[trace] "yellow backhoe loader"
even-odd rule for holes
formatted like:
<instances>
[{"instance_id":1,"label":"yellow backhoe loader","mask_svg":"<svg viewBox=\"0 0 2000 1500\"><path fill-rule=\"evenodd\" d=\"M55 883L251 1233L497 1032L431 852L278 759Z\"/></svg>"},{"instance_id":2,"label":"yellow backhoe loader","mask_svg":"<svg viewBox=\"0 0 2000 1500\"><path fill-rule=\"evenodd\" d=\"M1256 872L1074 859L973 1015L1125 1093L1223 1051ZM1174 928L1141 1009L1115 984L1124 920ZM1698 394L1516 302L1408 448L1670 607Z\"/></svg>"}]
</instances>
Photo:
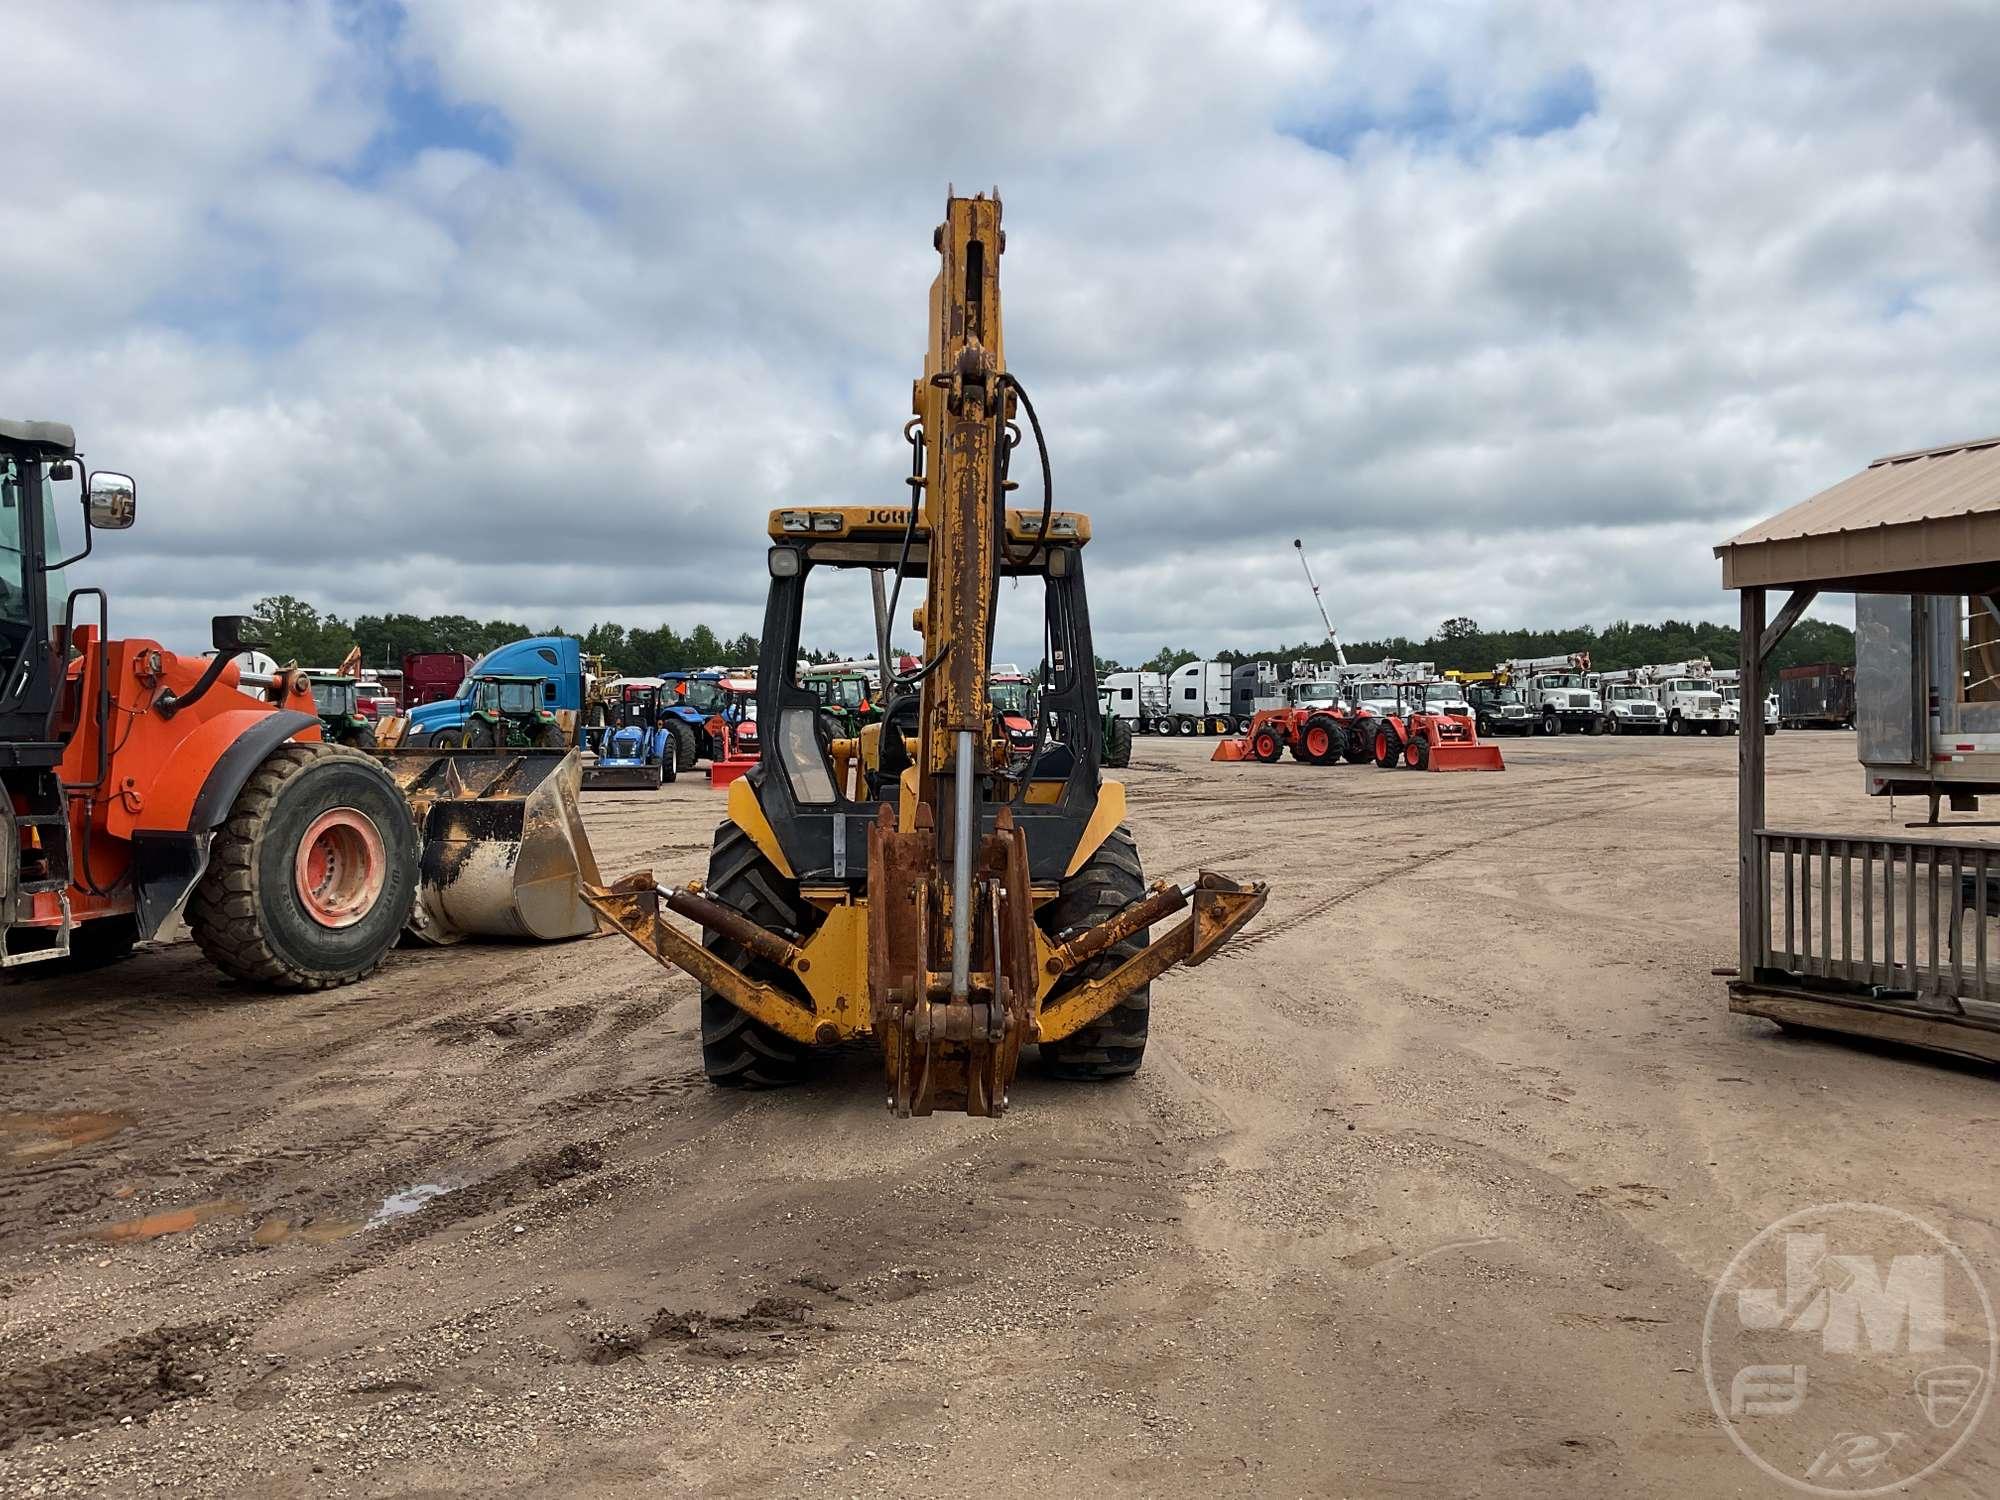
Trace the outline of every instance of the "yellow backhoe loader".
<instances>
[{"instance_id":1,"label":"yellow backhoe loader","mask_svg":"<svg viewBox=\"0 0 2000 1500\"><path fill-rule=\"evenodd\" d=\"M785 508L769 516L769 594L757 683L759 766L732 784L706 880L663 888L648 871L584 893L594 908L644 949L700 981L705 1071L720 1086L769 1086L797 1080L814 1050L871 1033L883 1047L888 1105L899 1117L952 1109L989 1117L1003 1112L1023 1044L1038 1043L1044 1064L1060 1077L1109 1078L1136 1072L1146 1047L1150 982L1176 963L1201 964L1263 907L1267 890L1204 871L1192 883L1145 885L1136 843L1124 825L1125 787L1100 777L1101 729L1082 568L1088 518L1055 506L1039 420L1004 360L998 274L1005 243L999 198L951 196L933 242L942 262L931 292L929 344L905 433L913 454L907 505ZM803 607L821 569L874 569L878 660L890 664L889 627L905 584L921 581L926 596L912 620L925 642L921 665L885 680L885 716L853 738L834 738L814 692L796 678ZM987 695L995 622L1003 581L1011 597L1039 595L1046 656L1032 747L1013 755ZM1022 438L1016 412L1027 416L1041 460L1040 506L1008 508L1010 459ZM1185 909L1187 919L1149 944L1148 928ZM667 918L671 912L704 930L700 944Z\"/></svg>"}]
</instances>

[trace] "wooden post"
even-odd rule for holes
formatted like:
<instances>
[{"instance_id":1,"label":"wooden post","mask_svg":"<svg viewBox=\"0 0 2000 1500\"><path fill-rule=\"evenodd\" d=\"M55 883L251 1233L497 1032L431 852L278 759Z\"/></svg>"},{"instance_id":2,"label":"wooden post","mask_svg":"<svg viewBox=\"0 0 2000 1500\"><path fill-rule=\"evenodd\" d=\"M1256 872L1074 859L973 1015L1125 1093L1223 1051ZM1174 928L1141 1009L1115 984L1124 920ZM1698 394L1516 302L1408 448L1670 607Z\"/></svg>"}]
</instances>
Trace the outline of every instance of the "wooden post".
<instances>
[{"instance_id":1,"label":"wooden post","mask_svg":"<svg viewBox=\"0 0 2000 1500\"><path fill-rule=\"evenodd\" d=\"M1765 625L1766 591L1761 586L1741 589L1738 738L1739 744L1738 828L1739 846L1739 975L1742 982L1750 982L1762 960L1764 924L1768 921L1769 901L1764 887L1766 870L1757 835L1765 821L1765 785L1766 737L1764 731L1765 673L1761 648Z\"/></svg>"}]
</instances>

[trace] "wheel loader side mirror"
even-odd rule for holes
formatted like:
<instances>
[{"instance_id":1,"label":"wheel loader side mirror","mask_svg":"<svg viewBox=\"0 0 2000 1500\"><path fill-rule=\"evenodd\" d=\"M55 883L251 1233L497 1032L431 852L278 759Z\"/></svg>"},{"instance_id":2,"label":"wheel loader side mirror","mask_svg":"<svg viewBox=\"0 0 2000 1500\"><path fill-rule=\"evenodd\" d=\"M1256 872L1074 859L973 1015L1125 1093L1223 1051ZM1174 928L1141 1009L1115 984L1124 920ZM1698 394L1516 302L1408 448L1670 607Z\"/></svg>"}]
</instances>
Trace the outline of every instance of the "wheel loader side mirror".
<instances>
[{"instance_id":1,"label":"wheel loader side mirror","mask_svg":"<svg viewBox=\"0 0 2000 1500\"><path fill-rule=\"evenodd\" d=\"M212 645L217 652L226 657L265 644L259 621L252 615L217 615L211 621Z\"/></svg>"},{"instance_id":2,"label":"wheel loader side mirror","mask_svg":"<svg viewBox=\"0 0 2000 1500\"><path fill-rule=\"evenodd\" d=\"M88 525L95 529L123 530L133 526L136 515L136 488L134 480L128 475L110 471L97 471L89 476L86 509Z\"/></svg>"}]
</instances>

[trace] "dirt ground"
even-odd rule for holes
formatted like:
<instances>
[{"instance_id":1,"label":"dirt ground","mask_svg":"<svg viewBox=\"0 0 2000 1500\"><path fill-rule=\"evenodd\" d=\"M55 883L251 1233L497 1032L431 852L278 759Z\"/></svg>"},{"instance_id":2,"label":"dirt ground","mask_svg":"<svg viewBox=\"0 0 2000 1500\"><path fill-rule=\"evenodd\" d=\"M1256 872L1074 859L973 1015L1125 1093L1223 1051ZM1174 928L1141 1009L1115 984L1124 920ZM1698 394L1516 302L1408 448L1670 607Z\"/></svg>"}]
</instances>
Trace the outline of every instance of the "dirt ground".
<instances>
[{"instance_id":1,"label":"dirt ground","mask_svg":"<svg viewBox=\"0 0 2000 1500\"><path fill-rule=\"evenodd\" d=\"M1157 984L1145 1071L1119 1085L1057 1085L1027 1066L1004 1121L889 1118L869 1052L836 1055L813 1085L767 1096L712 1090L699 1073L694 986L615 938L554 947L401 952L369 983L327 995L269 998L219 982L189 945L156 948L99 975L0 989L0 1493L340 1495L1763 1495L1780 1491L1735 1451L1705 1397L1698 1342L1714 1278L1758 1229L1798 1207L1847 1198L1890 1203L1944 1229L1999 1288L2000 1080L1991 1069L1781 1032L1728 1013L1712 965L1734 963L1733 741L1506 740L1503 776L1208 764L1205 741L1140 741L1127 780L1149 876L1188 877L1199 864L1272 882L1270 907L1226 956ZM654 794L592 795L587 820L605 872L699 873L722 799L692 777ZM1772 741L1771 822L1888 829L1915 812L1863 800L1851 735L1785 733ZM2000 1418L1920 1494L2000 1493Z\"/></svg>"}]
</instances>

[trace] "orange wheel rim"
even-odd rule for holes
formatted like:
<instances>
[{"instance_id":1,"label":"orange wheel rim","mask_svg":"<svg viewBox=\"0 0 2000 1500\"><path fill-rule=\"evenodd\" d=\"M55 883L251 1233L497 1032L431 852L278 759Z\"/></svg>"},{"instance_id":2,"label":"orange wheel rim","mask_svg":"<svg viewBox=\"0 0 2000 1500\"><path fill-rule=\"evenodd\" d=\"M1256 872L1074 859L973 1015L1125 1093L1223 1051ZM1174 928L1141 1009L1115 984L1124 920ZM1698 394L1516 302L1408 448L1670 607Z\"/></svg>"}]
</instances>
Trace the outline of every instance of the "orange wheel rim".
<instances>
[{"instance_id":1,"label":"orange wheel rim","mask_svg":"<svg viewBox=\"0 0 2000 1500\"><path fill-rule=\"evenodd\" d=\"M336 930L352 926L367 915L381 894L387 869L382 838L374 822L355 808L342 807L328 810L316 819L301 839L295 861L295 889L308 915L321 926Z\"/></svg>"}]
</instances>

